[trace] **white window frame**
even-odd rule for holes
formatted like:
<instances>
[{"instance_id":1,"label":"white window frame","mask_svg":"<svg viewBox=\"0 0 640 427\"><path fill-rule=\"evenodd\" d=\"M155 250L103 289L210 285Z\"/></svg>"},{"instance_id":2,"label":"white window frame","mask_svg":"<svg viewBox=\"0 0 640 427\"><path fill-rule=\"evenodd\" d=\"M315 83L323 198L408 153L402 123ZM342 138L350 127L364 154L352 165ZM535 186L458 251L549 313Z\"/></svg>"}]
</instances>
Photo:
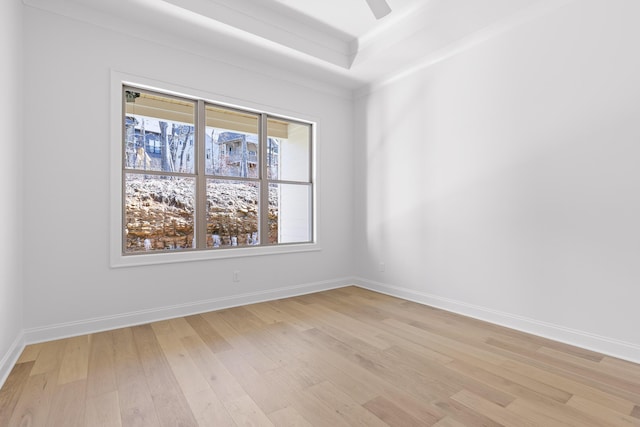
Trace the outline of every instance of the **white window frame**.
<instances>
[{"instance_id":1,"label":"white window frame","mask_svg":"<svg viewBox=\"0 0 640 427\"><path fill-rule=\"evenodd\" d=\"M110 264L111 268L184 262L224 259L318 251L322 250L318 240L317 196L318 192L317 179L317 136L318 120L295 112L295 118L290 112L286 113L273 106L256 105L250 101L231 99L225 96L143 77L111 70L110 111L111 128L110 137ZM199 99L226 107L267 114L292 121L311 124L311 189L312 193L311 208L311 241L303 243L264 245L244 247L205 249L182 251L154 252L134 254L124 254L123 214L124 210L123 183L122 127L124 114L123 107L123 86L132 86L138 88L191 99Z\"/></svg>"}]
</instances>

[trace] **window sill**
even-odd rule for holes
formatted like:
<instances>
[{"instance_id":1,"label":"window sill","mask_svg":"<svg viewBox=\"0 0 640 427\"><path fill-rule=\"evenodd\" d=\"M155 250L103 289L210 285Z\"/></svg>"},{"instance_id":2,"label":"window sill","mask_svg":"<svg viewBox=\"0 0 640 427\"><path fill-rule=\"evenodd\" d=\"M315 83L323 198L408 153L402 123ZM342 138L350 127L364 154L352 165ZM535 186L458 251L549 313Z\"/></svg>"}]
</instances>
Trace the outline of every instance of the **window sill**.
<instances>
[{"instance_id":1,"label":"window sill","mask_svg":"<svg viewBox=\"0 0 640 427\"><path fill-rule=\"evenodd\" d=\"M274 246L267 246L223 249L205 250L199 250L180 252L169 252L127 255L123 255L119 253L112 253L110 267L115 268L130 267L173 263L227 259L272 255L322 251L317 243L306 243L304 244L293 244Z\"/></svg>"}]
</instances>

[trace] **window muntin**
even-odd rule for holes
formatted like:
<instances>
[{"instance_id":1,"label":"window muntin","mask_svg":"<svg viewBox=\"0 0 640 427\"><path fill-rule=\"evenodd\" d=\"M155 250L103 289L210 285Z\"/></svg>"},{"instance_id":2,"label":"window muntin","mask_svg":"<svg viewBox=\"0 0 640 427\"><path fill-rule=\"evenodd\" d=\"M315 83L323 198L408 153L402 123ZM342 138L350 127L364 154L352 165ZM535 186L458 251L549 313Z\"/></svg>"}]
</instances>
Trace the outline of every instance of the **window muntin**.
<instances>
[{"instance_id":1,"label":"window muntin","mask_svg":"<svg viewBox=\"0 0 640 427\"><path fill-rule=\"evenodd\" d=\"M123 255L157 252L182 252L196 250L266 246L313 242L312 125L256 112L222 106L200 100L183 98L123 85Z\"/></svg>"}]
</instances>

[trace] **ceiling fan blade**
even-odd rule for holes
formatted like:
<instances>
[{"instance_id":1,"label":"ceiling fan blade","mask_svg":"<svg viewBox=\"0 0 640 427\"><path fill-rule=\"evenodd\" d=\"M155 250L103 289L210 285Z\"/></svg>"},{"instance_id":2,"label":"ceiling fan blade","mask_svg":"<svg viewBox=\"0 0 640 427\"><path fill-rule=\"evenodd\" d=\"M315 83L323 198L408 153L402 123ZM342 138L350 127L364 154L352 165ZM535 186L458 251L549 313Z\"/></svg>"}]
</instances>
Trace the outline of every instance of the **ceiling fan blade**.
<instances>
[{"instance_id":1,"label":"ceiling fan blade","mask_svg":"<svg viewBox=\"0 0 640 427\"><path fill-rule=\"evenodd\" d=\"M380 19L387 15L392 11L390 7L385 0L365 0L368 4L376 19Z\"/></svg>"}]
</instances>

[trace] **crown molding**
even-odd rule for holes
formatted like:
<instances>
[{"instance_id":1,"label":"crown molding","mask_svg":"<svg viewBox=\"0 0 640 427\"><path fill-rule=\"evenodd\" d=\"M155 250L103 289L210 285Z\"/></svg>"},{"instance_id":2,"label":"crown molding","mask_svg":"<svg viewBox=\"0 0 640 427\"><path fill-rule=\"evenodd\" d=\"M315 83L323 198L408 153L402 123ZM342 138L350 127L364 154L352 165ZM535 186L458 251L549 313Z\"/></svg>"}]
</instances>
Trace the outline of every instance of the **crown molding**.
<instances>
[{"instance_id":1,"label":"crown molding","mask_svg":"<svg viewBox=\"0 0 640 427\"><path fill-rule=\"evenodd\" d=\"M116 2L126 1L139 5L130 8L128 15L115 15L105 8L97 9L90 5L100 0L22 0L26 6L149 42L179 50L244 69L270 77L312 89L318 92L345 99L351 99L351 91L365 83L350 76L346 69L263 38L259 38L226 24L207 18L160 0L112 0ZM155 9L151 10L139 6L145 2L157 3ZM183 25L174 25L177 18ZM186 27L190 27L188 33L182 30Z\"/></svg>"},{"instance_id":2,"label":"crown molding","mask_svg":"<svg viewBox=\"0 0 640 427\"><path fill-rule=\"evenodd\" d=\"M354 38L292 9L275 2L268 3L243 0L166 0L166 2L197 14L212 21L218 21L257 37L265 39L323 60L346 69L350 68L351 64L350 46ZM159 1L144 0L151 6Z\"/></svg>"},{"instance_id":3,"label":"crown molding","mask_svg":"<svg viewBox=\"0 0 640 427\"><path fill-rule=\"evenodd\" d=\"M276 1L258 0L97 0L23 0L24 4L150 41L226 62L242 64L266 74L301 83L310 79L317 83L316 89L332 91L330 87L354 92L357 97L444 60L538 17L553 11L576 0L489 0L482 2L463 0L422 1L384 17L375 28L357 39Z\"/></svg>"}]
</instances>

